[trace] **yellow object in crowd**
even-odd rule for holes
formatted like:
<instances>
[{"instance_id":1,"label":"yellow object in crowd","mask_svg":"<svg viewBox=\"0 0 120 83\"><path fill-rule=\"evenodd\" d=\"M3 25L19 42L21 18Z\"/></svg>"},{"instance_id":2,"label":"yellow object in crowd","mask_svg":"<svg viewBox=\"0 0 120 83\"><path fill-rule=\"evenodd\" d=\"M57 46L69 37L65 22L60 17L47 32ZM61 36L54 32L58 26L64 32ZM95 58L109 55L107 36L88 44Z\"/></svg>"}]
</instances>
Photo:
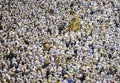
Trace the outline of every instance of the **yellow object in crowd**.
<instances>
[{"instance_id":1,"label":"yellow object in crowd","mask_svg":"<svg viewBox=\"0 0 120 83\"><path fill-rule=\"evenodd\" d=\"M56 83L62 83L60 81Z\"/></svg>"},{"instance_id":2,"label":"yellow object in crowd","mask_svg":"<svg viewBox=\"0 0 120 83\"><path fill-rule=\"evenodd\" d=\"M78 15L76 14L75 14L70 22L70 25L69 26L72 31L76 31L80 29L80 19Z\"/></svg>"},{"instance_id":3,"label":"yellow object in crowd","mask_svg":"<svg viewBox=\"0 0 120 83\"><path fill-rule=\"evenodd\" d=\"M49 43L45 43L44 46L45 49L50 49L50 47L51 47Z\"/></svg>"},{"instance_id":4,"label":"yellow object in crowd","mask_svg":"<svg viewBox=\"0 0 120 83\"><path fill-rule=\"evenodd\" d=\"M70 10L70 14L75 14L75 11L74 10Z\"/></svg>"},{"instance_id":5,"label":"yellow object in crowd","mask_svg":"<svg viewBox=\"0 0 120 83\"><path fill-rule=\"evenodd\" d=\"M14 47L13 49L11 46L10 51L14 51Z\"/></svg>"}]
</instances>

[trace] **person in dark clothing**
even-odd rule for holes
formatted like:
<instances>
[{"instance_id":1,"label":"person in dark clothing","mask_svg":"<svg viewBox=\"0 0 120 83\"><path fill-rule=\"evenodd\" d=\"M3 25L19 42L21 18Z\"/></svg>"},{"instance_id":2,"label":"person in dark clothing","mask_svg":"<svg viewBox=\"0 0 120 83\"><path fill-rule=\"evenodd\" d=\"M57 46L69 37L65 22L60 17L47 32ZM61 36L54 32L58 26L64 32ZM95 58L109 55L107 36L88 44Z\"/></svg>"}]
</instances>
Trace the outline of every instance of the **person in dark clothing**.
<instances>
[{"instance_id":1,"label":"person in dark clothing","mask_svg":"<svg viewBox=\"0 0 120 83\"><path fill-rule=\"evenodd\" d=\"M47 81L48 79L50 74L50 70L48 69L47 68L46 75Z\"/></svg>"},{"instance_id":2,"label":"person in dark clothing","mask_svg":"<svg viewBox=\"0 0 120 83\"><path fill-rule=\"evenodd\" d=\"M64 79L65 74L67 74L65 70L65 69L64 67L61 73L61 74Z\"/></svg>"},{"instance_id":3,"label":"person in dark clothing","mask_svg":"<svg viewBox=\"0 0 120 83\"><path fill-rule=\"evenodd\" d=\"M111 59L112 57L112 55L110 54L108 54L108 58Z\"/></svg>"},{"instance_id":4,"label":"person in dark clothing","mask_svg":"<svg viewBox=\"0 0 120 83\"><path fill-rule=\"evenodd\" d=\"M75 55L77 55L77 51L79 50L75 49L74 52Z\"/></svg>"},{"instance_id":5,"label":"person in dark clothing","mask_svg":"<svg viewBox=\"0 0 120 83\"><path fill-rule=\"evenodd\" d=\"M61 23L61 25L59 25L58 30L59 30L59 34L61 34L64 29L66 25L66 23Z\"/></svg>"},{"instance_id":6,"label":"person in dark clothing","mask_svg":"<svg viewBox=\"0 0 120 83\"><path fill-rule=\"evenodd\" d=\"M69 44L70 43L66 42L66 47L69 47Z\"/></svg>"},{"instance_id":7,"label":"person in dark clothing","mask_svg":"<svg viewBox=\"0 0 120 83\"><path fill-rule=\"evenodd\" d=\"M95 50L94 44L92 42L91 49L92 49L92 53L94 53L94 48Z\"/></svg>"},{"instance_id":8,"label":"person in dark clothing","mask_svg":"<svg viewBox=\"0 0 120 83\"><path fill-rule=\"evenodd\" d=\"M48 32L51 36L52 32L50 28L49 27L47 30L47 34Z\"/></svg>"},{"instance_id":9,"label":"person in dark clothing","mask_svg":"<svg viewBox=\"0 0 120 83\"><path fill-rule=\"evenodd\" d=\"M85 79L85 74L82 74L82 77L80 79L82 83L83 83L83 82Z\"/></svg>"}]
</instances>

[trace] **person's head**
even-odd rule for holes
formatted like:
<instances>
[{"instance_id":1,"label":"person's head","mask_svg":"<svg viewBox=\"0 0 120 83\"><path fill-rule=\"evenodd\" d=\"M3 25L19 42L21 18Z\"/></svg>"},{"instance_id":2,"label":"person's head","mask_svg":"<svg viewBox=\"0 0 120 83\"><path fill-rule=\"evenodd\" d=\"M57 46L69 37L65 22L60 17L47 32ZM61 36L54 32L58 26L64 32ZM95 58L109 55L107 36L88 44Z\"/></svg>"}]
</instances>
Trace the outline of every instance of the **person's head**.
<instances>
[{"instance_id":1,"label":"person's head","mask_svg":"<svg viewBox=\"0 0 120 83\"><path fill-rule=\"evenodd\" d=\"M58 78L57 83L60 83L60 80Z\"/></svg>"}]
</instances>

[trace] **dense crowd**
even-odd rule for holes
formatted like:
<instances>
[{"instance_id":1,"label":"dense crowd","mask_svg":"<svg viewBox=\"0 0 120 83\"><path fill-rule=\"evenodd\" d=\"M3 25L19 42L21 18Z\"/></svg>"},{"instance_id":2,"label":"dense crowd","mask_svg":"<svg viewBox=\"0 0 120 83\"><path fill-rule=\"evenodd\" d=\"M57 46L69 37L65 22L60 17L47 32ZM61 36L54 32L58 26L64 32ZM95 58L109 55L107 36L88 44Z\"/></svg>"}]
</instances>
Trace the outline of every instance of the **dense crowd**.
<instances>
[{"instance_id":1,"label":"dense crowd","mask_svg":"<svg viewBox=\"0 0 120 83\"><path fill-rule=\"evenodd\" d=\"M120 83L120 0L0 0L0 83Z\"/></svg>"}]
</instances>

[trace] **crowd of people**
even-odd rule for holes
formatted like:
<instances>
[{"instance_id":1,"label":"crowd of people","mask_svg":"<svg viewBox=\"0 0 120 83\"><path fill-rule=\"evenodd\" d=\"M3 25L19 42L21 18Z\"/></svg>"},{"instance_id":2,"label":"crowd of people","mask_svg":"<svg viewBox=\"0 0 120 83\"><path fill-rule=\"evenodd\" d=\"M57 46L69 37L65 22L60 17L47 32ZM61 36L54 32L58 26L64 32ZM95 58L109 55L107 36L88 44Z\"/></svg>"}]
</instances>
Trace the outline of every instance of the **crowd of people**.
<instances>
[{"instance_id":1,"label":"crowd of people","mask_svg":"<svg viewBox=\"0 0 120 83\"><path fill-rule=\"evenodd\" d=\"M120 83L120 0L0 0L0 83Z\"/></svg>"}]
</instances>

